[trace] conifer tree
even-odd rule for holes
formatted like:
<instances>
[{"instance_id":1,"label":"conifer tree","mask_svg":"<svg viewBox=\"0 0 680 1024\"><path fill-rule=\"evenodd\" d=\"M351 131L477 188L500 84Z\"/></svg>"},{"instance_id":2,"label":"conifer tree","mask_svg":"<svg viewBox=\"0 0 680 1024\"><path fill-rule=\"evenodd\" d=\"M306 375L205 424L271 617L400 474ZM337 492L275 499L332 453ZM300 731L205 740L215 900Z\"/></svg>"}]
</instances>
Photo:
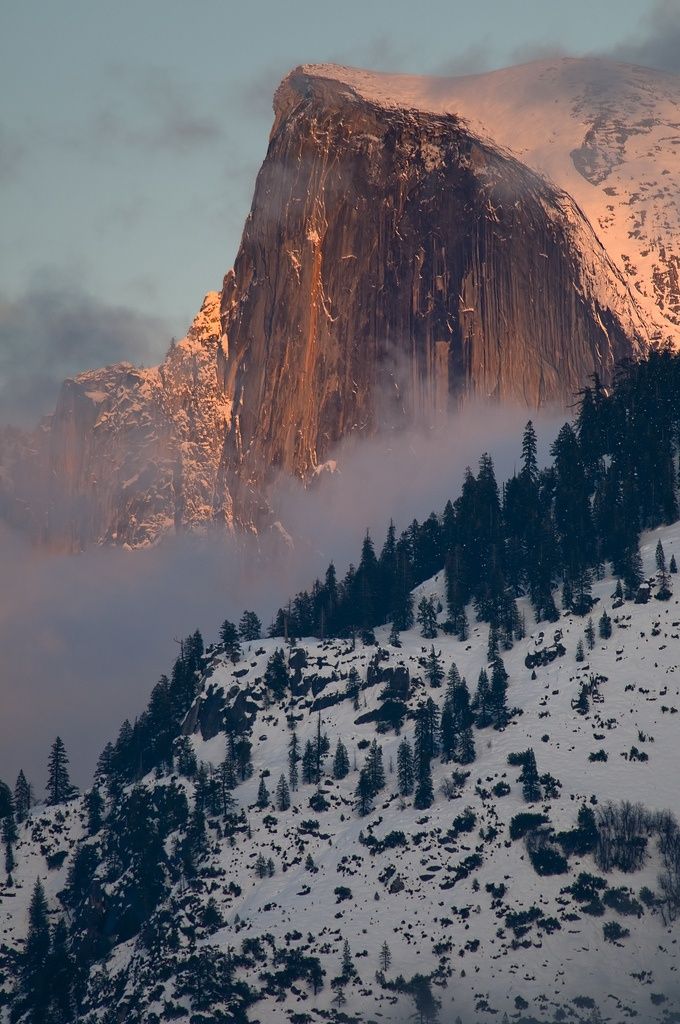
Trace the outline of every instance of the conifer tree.
<instances>
[{"instance_id":1,"label":"conifer tree","mask_svg":"<svg viewBox=\"0 0 680 1024\"><path fill-rule=\"evenodd\" d=\"M95 835L102 826L104 803L99 787L95 785L86 795L84 800L88 818L87 823L87 827L89 835Z\"/></svg>"},{"instance_id":2,"label":"conifer tree","mask_svg":"<svg viewBox=\"0 0 680 1024\"><path fill-rule=\"evenodd\" d=\"M508 724L507 691L507 685L508 675L502 660L499 656L493 663L490 691L490 711L493 725L495 729L502 729Z\"/></svg>"},{"instance_id":3,"label":"conifer tree","mask_svg":"<svg viewBox=\"0 0 680 1024\"><path fill-rule=\"evenodd\" d=\"M52 745L48 761L48 775L47 792L48 804L53 805L65 802L73 793L73 788L71 784L68 769L69 762L65 747L61 738L57 737Z\"/></svg>"},{"instance_id":4,"label":"conifer tree","mask_svg":"<svg viewBox=\"0 0 680 1024\"><path fill-rule=\"evenodd\" d=\"M49 996L49 982L48 965L50 950L50 931L48 917L48 906L41 880L37 877L33 890L28 913L28 932L20 963L20 982L21 992L29 1008L30 1015L34 1021L41 1021L46 1013Z\"/></svg>"},{"instance_id":5,"label":"conifer tree","mask_svg":"<svg viewBox=\"0 0 680 1024\"><path fill-rule=\"evenodd\" d=\"M302 781L306 784L314 784L317 782L316 773L316 758L313 744L309 739L306 744L302 758Z\"/></svg>"},{"instance_id":6,"label":"conifer tree","mask_svg":"<svg viewBox=\"0 0 680 1024\"><path fill-rule=\"evenodd\" d=\"M289 679L285 655L283 649L277 648L273 653L269 659L266 666L264 676L264 683L267 688L272 694L276 700L283 698L287 692Z\"/></svg>"},{"instance_id":7,"label":"conifer tree","mask_svg":"<svg viewBox=\"0 0 680 1024\"><path fill-rule=\"evenodd\" d=\"M353 707L354 710L358 710L360 705L359 704L360 686L361 680L358 672L354 666L352 666L349 672L347 684L347 693L352 701Z\"/></svg>"},{"instance_id":8,"label":"conifer tree","mask_svg":"<svg viewBox=\"0 0 680 1024\"><path fill-rule=\"evenodd\" d=\"M600 618L598 624L598 628L599 636L603 639L607 639L611 637L612 633L612 622L611 618L604 609L602 615Z\"/></svg>"},{"instance_id":9,"label":"conifer tree","mask_svg":"<svg viewBox=\"0 0 680 1024\"><path fill-rule=\"evenodd\" d=\"M242 615L239 624L239 633L242 640L246 642L259 640L261 636L262 626L260 619L255 612L245 610Z\"/></svg>"},{"instance_id":10,"label":"conifer tree","mask_svg":"<svg viewBox=\"0 0 680 1024\"><path fill-rule=\"evenodd\" d=\"M399 792L402 797L412 795L415 778L413 756L413 751L411 745L405 737L400 743L397 754L397 772Z\"/></svg>"},{"instance_id":11,"label":"conifer tree","mask_svg":"<svg viewBox=\"0 0 680 1024\"><path fill-rule=\"evenodd\" d=\"M485 669L481 668L479 676L476 691L471 705L475 718L475 722L478 728L484 728L493 723L493 705L488 675Z\"/></svg>"},{"instance_id":12,"label":"conifer tree","mask_svg":"<svg viewBox=\"0 0 680 1024\"><path fill-rule=\"evenodd\" d=\"M371 795L374 796L385 787L385 777L382 752L382 747L378 745L377 741L373 738L366 759L365 769L368 775L371 791Z\"/></svg>"},{"instance_id":13,"label":"conifer tree","mask_svg":"<svg viewBox=\"0 0 680 1024\"><path fill-rule=\"evenodd\" d=\"M669 564L669 570L671 574L677 574L678 570L676 561L675 554L672 554Z\"/></svg>"},{"instance_id":14,"label":"conifer tree","mask_svg":"<svg viewBox=\"0 0 680 1024\"><path fill-rule=\"evenodd\" d=\"M527 802L534 802L540 799L541 793L537 766L535 756L533 749L529 749L526 753L520 778L524 800Z\"/></svg>"},{"instance_id":15,"label":"conifer tree","mask_svg":"<svg viewBox=\"0 0 680 1024\"><path fill-rule=\"evenodd\" d=\"M582 662L585 660L585 656L584 647L582 639L579 639L577 644L575 656L575 660L578 662Z\"/></svg>"},{"instance_id":16,"label":"conifer tree","mask_svg":"<svg viewBox=\"0 0 680 1024\"><path fill-rule=\"evenodd\" d=\"M293 730L291 736L288 747L288 754L289 776L290 787L294 792L298 786L298 770L297 766L301 759L299 752L299 742L295 730Z\"/></svg>"},{"instance_id":17,"label":"conifer tree","mask_svg":"<svg viewBox=\"0 0 680 1024\"><path fill-rule=\"evenodd\" d=\"M669 574L667 569L665 553L660 539L657 544L656 551L657 579L657 591L655 595L657 600L666 601L670 599L672 595L670 584Z\"/></svg>"},{"instance_id":18,"label":"conifer tree","mask_svg":"<svg viewBox=\"0 0 680 1024\"><path fill-rule=\"evenodd\" d=\"M226 655L233 663L237 663L240 659L241 655L241 646L238 631L234 623L227 619L225 620L220 628L219 637Z\"/></svg>"},{"instance_id":19,"label":"conifer tree","mask_svg":"<svg viewBox=\"0 0 680 1024\"><path fill-rule=\"evenodd\" d=\"M595 630L592 618L589 619L584 631L586 642L589 650L593 650L595 646Z\"/></svg>"},{"instance_id":20,"label":"conifer tree","mask_svg":"<svg viewBox=\"0 0 680 1024\"><path fill-rule=\"evenodd\" d=\"M425 675L429 685L433 688L439 688L445 675L441 660L441 651L438 655L433 644L427 658L425 668Z\"/></svg>"},{"instance_id":21,"label":"conifer tree","mask_svg":"<svg viewBox=\"0 0 680 1024\"><path fill-rule=\"evenodd\" d=\"M76 1016L73 995L73 989L76 979L76 966L69 950L68 931L66 923L61 917L51 931L51 944L48 967L51 995L51 1020L58 1024L64 1024L74 1020Z\"/></svg>"},{"instance_id":22,"label":"conifer tree","mask_svg":"<svg viewBox=\"0 0 680 1024\"><path fill-rule=\"evenodd\" d=\"M289 809L291 804L290 792L288 784L286 780L285 775L281 774L276 789L275 803L277 811L283 812Z\"/></svg>"},{"instance_id":23,"label":"conifer tree","mask_svg":"<svg viewBox=\"0 0 680 1024\"><path fill-rule=\"evenodd\" d=\"M590 704L588 694L588 689L587 684L583 683L581 686L579 696L575 706L579 713L583 715L587 714L590 708Z\"/></svg>"},{"instance_id":24,"label":"conifer tree","mask_svg":"<svg viewBox=\"0 0 680 1024\"><path fill-rule=\"evenodd\" d=\"M492 620L489 631L487 650L487 661L491 664L499 657L499 633L498 626L495 620Z\"/></svg>"},{"instance_id":25,"label":"conifer tree","mask_svg":"<svg viewBox=\"0 0 680 1024\"><path fill-rule=\"evenodd\" d=\"M434 598L423 596L418 605L418 611L417 620L421 628L421 634L424 639L434 639L437 635L437 615Z\"/></svg>"},{"instance_id":26,"label":"conifer tree","mask_svg":"<svg viewBox=\"0 0 680 1024\"><path fill-rule=\"evenodd\" d=\"M443 705L440 722L440 747L442 760L446 762L452 760L455 754L456 744L456 735L452 700L447 696Z\"/></svg>"},{"instance_id":27,"label":"conifer tree","mask_svg":"<svg viewBox=\"0 0 680 1024\"><path fill-rule=\"evenodd\" d=\"M348 752L342 740L338 739L334 756L333 765L333 775L336 780L344 779L348 775L350 767Z\"/></svg>"},{"instance_id":28,"label":"conifer tree","mask_svg":"<svg viewBox=\"0 0 680 1024\"><path fill-rule=\"evenodd\" d=\"M24 821L28 815L32 801L31 787L27 780L23 770L20 770L16 782L14 792L14 799L16 819L19 822Z\"/></svg>"},{"instance_id":29,"label":"conifer tree","mask_svg":"<svg viewBox=\"0 0 680 1024\"><path fill-rule=\"evenodd\" d=\"M414 797L414 806L418 809L426 809L430 807L434 799L434 794L431 770L430 761L427 757L423 757L418 760L415 790Z\"/></svg>"},{"instance_id":30,"label":"conifer tree","mask_svg":"<svg viewBox=\"0 0 680 1024\"><path fill-rule=\"evenodd\" d=\"M381 970L385 973L389 970L392 960L392 955L387 941L384 941L380 951L379 959Z\"/></svg>"},{"instance_id":31,"label":"conifer tree","mask_svg":"<svg viewBox=\"0 0 680 1024\"><path fill-rule=\"evenodd\" d=\"M470 705L469 692L464 677L454 687L451 694L451 701L455 741L453 759L461 764L469 764L475 760L475 746L472 731L473 717Z\"/></svg>"},{"instance_id":32,"label":"conifer tree","mask_svg":"<svg viewBox=\"0 0 680 1024\"><path fill-rule=\"evenodd\" d=\"M6 814L1 823L2 840L5 847L5 870L7 875L11 876L16 864L14 853L14 848L18 837L18 833L15 816L13 808L10 808L9 813Z\"/></svg>"},{"instance_id":33,"label":"conifer tree","mask_svg":"<svg viewBox=\"0 0 680 1024\"><path fill-rule=\"evenodd\" d=\"M348 941L346 938L343 945L343 951L341 965L341 975L345 982L349 981L356 976L356 969L353 962L350 946Z\"/></svg>"},{"instance_id":34,"label":"conifer tree","mask_svg":"<svg viewBox=\"0 0 680 1024\"><path fill-rule=\"evenodd\" d=\"M270 795L266 785L264 777L260 778L257 796L257 805L260 810L262 810L269 806Z\"/></svg>"},{"instance_id":35,"label":"conifer tree","mask_svg":"<svg viewBox=\"0 0 680 1024\"><path fill-rule=\"evenodd\" d=\"M399 632L393 622L391 626L389 635L388 640L390 646L397 648L401 648L401 641L399 636Z\"/></svg>"},{"instance_id":36,"label":"conifer tree","mask_svg":"<svg viewBox=\"0 0 680 1024\"><path fill-rule=\"evenodd\" d=\"M369 813L373 806L373 798L374 794L371 780L368 769L364 765L359 772L359 777L355 793L357 801L357 810L360 815L364 816Z\"/></svg>"}]
</instances>

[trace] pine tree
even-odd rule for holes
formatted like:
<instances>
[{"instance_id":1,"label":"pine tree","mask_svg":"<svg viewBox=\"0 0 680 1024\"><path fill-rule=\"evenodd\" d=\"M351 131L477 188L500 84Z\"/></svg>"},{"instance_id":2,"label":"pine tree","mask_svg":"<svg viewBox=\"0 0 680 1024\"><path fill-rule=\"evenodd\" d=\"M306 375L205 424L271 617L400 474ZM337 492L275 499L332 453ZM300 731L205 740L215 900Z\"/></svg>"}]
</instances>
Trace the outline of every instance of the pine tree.
<instances>
[{"instance_id":1,"label":"pine tree","mask_svg":"<svg viewBox=\"0 0 680 1024\"><path fill-rule=\"evenodd\" d=\"M61 738L57 737L52 745L48 761L48 772L47 795L49 805L55 805L65 802L73 793L73 788L71 784L68 769L69 762L65 747Z\"/></svg>"},{"instance_id":2,"label":"pine tree","mask_svg":"<svg viewBox=\"0 0 680 1024\"><path fill-rule=\"evenodd\" d=\"M421 635L426 639L434 639L437 635L437 615L434 598L423 596L419 602L417 620L421 628Z\"/></svg>"},{"instance_id":3,"label":"pine tree","mask_svg":"<svg viewBox=\"0 0 680 1024\"><path fill-rule=\"evenodd\" d=\"M671 574L677 574L678 571L676 559L674 554L672 554L669 565L669 570Z\"/></svg>"},{"instance_id":4,"label":"pine tree","mask_svg":"<svg viewBox=\"0 0 680 1024\"><path fill-rule=\"evenodd\" d=\"M533 749L529 749L526 753L520 778L524 800L527 802L534 802L540 799L541 792L537 767L535 756Z\"/></svg>"},{"instance_id":5,"label":"pine tree","mask_svg":"<svg viewBox=\"0 0 680 1024\"><path fill-rule=\"evenodd\" d=\"M320 783L325 757L330 749L330 742L327 735L321 733L321 719L320 714L317 717L317 732L313 746L314 750L315 760L314 780L317 785Z\"/></svg>"},{"instance_id":6,"label":"pine tree","mask_svg":"<svg viewBox=\"0 0 680 1024\"><path fill-rule=\"evenodd\" d=\"M15 814L18 822L24 821L28 815L32 801L32 796L31 787L27 780L23 770L20 770L16 782L14 792Z\"/></svg>"},{"instance_id":7,"label":"pine tree","mask_svg":"<svg viewBox=\"0 0 680 1024\"><path fill-rule=\"evenodd\" d=\"M195 777L198 767L196 755L189 736L181 736L175 742L175 757L177 770L181 776L191 779Z\"/></svg>"},{"instance_id":8,"label":"pine tree","mask_svg":"<svg viewBox=\"0 0 680 1024\"><path fill-rule=\"evenodd\" d=\"M373 788L369 772L365 766L360 769L359 777L355 793L357 800L357 810L360 815L364 816L369 813L373 806Z\"/></svg>"},{"instance_id":9,"label":"pine tree","mask_svg":"<svg viewBox=\"0 0 680 1024\"><path fill-rule=\"evenodd\" d=\"M11 876L16 864L14 853L14 847L18 837L18 833L14 811L10 809L9 813L6 814L1 823L2 840L5 847L5 870L7 875Z\"/></svg>"},{"instance_id":10,"label":"pine tree","mask_svg":"<svg viewBox=\"0 0 680 1024\"><path fill-rule=\"evenodd\" d=\"M281 774L277 785L276 792L275 803L277 811L283 812L289 809L291 804L290 791L286 780L285 775Z\"/></svg>"},{"instance_id":11,"label":"pine tree","mask_svg":"<svg viewBox=\"0 0 680 1024\"><path fill-rule=\"evenodd\" d=\"M589 618L584 631L586 642L589 650L593 650L595 646L595 630L592 618Z\"/></svg>"},{"instance_id":12,"label":"pine tree","mask_svg":"<svg viewBox=\"0 0 680 1024\"><path fill-rule=\"evenodd\" d=\"M269 807L270 795L266 785L264 777L260 778L257 796L257 807L262 810Z\"/></svg>"},{"instance_id":13,"label":"pine tree","mask_svg":"<svg viewBox=\"0 0 680 1024\"><path fill-rule=\"evenodd\" d=\"M350 946L348 941L346 938L343 945L343 951L341 965L341 975L345 982L356 976L356 969L353 962Z\"/></svg>"},{"instance_id":14,"label":"pine tree","mask_svg":"<svg viewBox=\"0 0 680 1024\"><path fill-rule=\"evenodd\" d=\"M44 1019L49 997L49 984L48 965L50 950L50 931L48 919L48 906L41 880L37 878L33 890L28 913L28 932L20 963L20 984L22 993L31 1011L32 1020L38 1022Z\"/></svg>"},{"instance_id":15,"label":"pine tree","mask_svg":"<svg viewBox=\"0 0 680 1024\"><path fill-rule=\"evenodd\" d=\"M434 794L430 762L428 758L424 758L418 762L417 771L417 775L414 799L414 807L418 809L427 809L432 805L434 798Z\"/></svg>"},{"instance_id":16,"label":"pine tree","mask_svg":"<svg viewBox=\"0 0 680 1024\"><path fill-rule=\"evenodd\" d=\"M219 636L226 655L233 663L237 663L240 659L241 655L241 646L238 631L234 623L229 620L225 620L220 629Z\"/></svg>"},{"instance_id":17,"label":"pine tree","mask_svg":"<svg viewBox=\"0 0 680 1024\"><path fill-rule=\"evenodd\" d=\"M453 759L461 764L468 764L474 761L476 756L474 740L472 732L473 717L470 705L469 692L464 677L454 687L451 694L451 702L455 740Z\"/></svg>"},{"instance_id":18,"label":"pine tree","mask_svg":"<svg viewBox=\"0 0 680 1024\"><path fill-rule=\"evenodd\" d=\"M267 862L265 858L262 853L259 853L256 858L255 863L255 870L258 878L262 879L267 876Z\"/></svg>"},{"instance_id":19,"label":"pine tree","mask_svg":"<svg viewBox=\"0 0 680 1024\"><path fill-rule=\"evenodd\" d=\"M507 685L508 675L502 660L499 656L493 664L490 691L490 711L493 725L495 729L502 729L507 725L509 717L507 705Z\"/></svg>"},{"instance_id":20,"label":"pine tree","mask_svg":"<svg viewBox=\"0 0 680 1024\"><path fill-rule=\"evenodd\" d=\"M302 781L306 784L317 784L316 771L316 758L313 744L308 739L302 758Z\"/></svg>"},{"instance_id":21,"label":"pine tree","mask_svg":"<svg viewBox=\"0 0 680 1024\"><path fill-rule=\"evenodd\" d=\"M265 670L264 677L264 683L267 688L277 700L283 698L287 691L289 682L288 671L285 655L283 649L277 648L268 660Z\"/></svg>"},{"instance_id":22,"label":"pine tree","mask_svg":"<svg viewBox=\"0 0 680 1024\"><path fill-rule=\"evenodd\" d=\"M340 739L338 739L335 752L333 764L333 775L336 780L343 779L348 775L350 767L348 752L345 746Z\"/></svg>"},{"instance_id":23,"label":"pine tree","mask_svg":"<svg viewBox=\"0 0 680 1024\"><path fill-rule=\"evenodd\" d=\"M582 662L585 660L585 656L584 647L582 639L579 639L577 644L575 656L575 660L578 662Z\"/></svg>"},{"instance_id":24,"label":"pine tree","mask_svg":"<svg viewBox=\"0 0 680 1024\"><path fill-rule=\"evenodd\" d=\"M456 735L454 719L453 704L451 699L447 697L444 702L441 715L440 724L440 747L442 760L446 762L452 760L455 754L456 744Z\"/></svg>"},{"instance_id":25,"label":"pine tree","mask_svg":"<svg viewBox=\"0 0 680 1024\"><path fill-rule=\"evenodd\" d=\"M392 623L388 639L390 646L397 648L402 647L400 638L399 633L394 623Z\"/></svg>"},{"instance_id":26,"label":"pine tree","mask_svg":"<svg viewBox=\"0 0 680 1024\"><path fill-rule=\"evenodd\" d=\"M655 595L657 600L666 601L670 599L672 595L670 584L669 574L667 569L665 553L660 539L657 544L656 551L657 579L657 591Z\"/></svg>"},{"instance_id":27,"label":"pine tree","mask_svg":"<svg viewBox=\"0 0 680 1024\"><path fill-rule=\"evenodd\" d=\"M85 795L85 806L87 811L88 819L87 827L89 835L95 835L101 827L103 818L104 801L101 795L99 787L93 786L91 790Z\"/></svg>"},{"instance_id":28,"label":"pine tree","mask_svg":"<svg viewBox=\"0 0 680 1024\"><path fill-rule=\"evenodd\" d=\"M352 701L354 711L359 709L359 700L361 679L358 672L354 666L352 666L348 675L347 688L347 693Z\"/></svg>"},{"instance_id":29,"label":"pine tree","mask_svg":"<svg viewBox=\"0 0 680 1024\"><path fill-rule=\"evenodd\" d=\"M492 620L489 630L487 652L487 661L491 664L499 657L499 632L497 623Z\"/></svg>"},{"instance_id":30,"label":"pine tree","mask_svg":"<svg viewBox=\"0 0 680 1024\"><path fill-rule=\"evenodd\" d=\"M381 970L385 973L389 970L392 960L392 955L389 947L386 941L384 941L380 951L379 959Z\"/></svg>"},{"instance_id":31,"label":"pine tree","mask_svg":"<svg viewBox=\"0 0 680 1024\"><path fill-rule=\"evenodd\" d=\"M385 787L385 776L383 763L382 748L375 739L371 743L367 756L365 765L365 769L368 775L371 791L371 796L374 796Z\"/></svg>"},{"instance_id":32,"label":"pine tree","mask_svg":"<svg viewBox=\"0 0 680 1024\"><path fill-rule=\"evenodd\" d=\"M68 929L65 921L61 918L53 928L51 934L51 948L48 962L51 996L51 1020L58 1024L64 1024L68 1021L73 1021L76 1017L73 995L73 990L76 979L76 966L69 950Z\"/></svg>"},{"instance_id":33,"label":"pine tree","mask_svg":"<svg viewBox=\"0 0 680 1024\"><path fill-rule=\"evenodd\" d=\"M297 766L301 759L299 752L299 742L295 730L292 730L291 737L288 747L289 780L291 789L294 791L298 788L298 771Z\"/></svg>"},{"instance_id":34,"label":"pine tree","mask_svg":"<svg viewBox=\"0 0 680 1024\"><path fill-rule=\"evenodd\" d=\"M575 705L576 710L583 715L587 714L590 708L587 684L583 683L580 690L579 697Z\"/></svg>"},{"instance_id":35,"label":"pine tree","mask_svg":"<svg viewBox=\"0 0 680 1024\"><path fill-rule=\"evenodd\" d=\"M485 669L482 668L479 675L477 687L471 706L475 716L475 722L478 728L484 728L493 723L493 705L488 675Z\"/></svg>"},{"instance_id":36,"label":"pine tree","mask_svg":"<svg viewBox=\"0 0 680 1024\"><path fill-rule=\"evenodd\" d=\"M602 615L600 618L598 624L598 628L599 636L603 639L607 639L611 637L612 633L612 622L611 618L604 609Z\"/></svg>"},{"instance_id":37,"label":"pine tree","mask_svg":"<svg viewBox=\"0 0 680 1024\"><path fill-rule=\"evenodd\" d=\"M414 773L413 750L408 740L404 738L399 745L397 755L397 772L399 792L402 797L409 796L413 791L415 778Z\"/></svg>"},{"instance_id":38,"label":"pine tree","mask_svg":"<svg viewBox=\"0 0 680 1024\"><path fill-rule=\"evenodd\" d=\"M239 633L242 640L247 642L259 640L261 636L262 626L260 619L255 612L246 610L243 613L239 623Z\"/></svg>"},{"instance_id":39,"label":"pine tree","mask_svg":"<svg viewBox=\"0 0 680 1024\"><path fill-rule=\"evenodd\" d=\"M226 818L233 813L235 806L235 801L230 792L235 788L237 783L234 762L228 752L218 769L218 789L220 808L223 817Z\"/></svg>"},{"instance_id":40,"label":"pine tree","mask_svg":"<svg viewBox=\"0 0 680 1024\"><path fill-rule=\"evenodd\" d=\"M439 688L445 675L441 660L441 652L437 655L433 644L427 658L425 668L425 675L429 685L433 688Z\"/></svg>"}]
</instances>

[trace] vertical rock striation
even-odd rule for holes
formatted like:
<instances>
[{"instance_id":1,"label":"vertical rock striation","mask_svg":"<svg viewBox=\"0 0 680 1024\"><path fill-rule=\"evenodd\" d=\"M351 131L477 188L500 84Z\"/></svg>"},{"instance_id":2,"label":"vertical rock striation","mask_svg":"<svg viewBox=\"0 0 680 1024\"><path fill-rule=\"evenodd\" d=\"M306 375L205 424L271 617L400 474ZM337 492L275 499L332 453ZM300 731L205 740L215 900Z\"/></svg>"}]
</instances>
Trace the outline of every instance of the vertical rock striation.
<instances>
[{"instance_id":1,"label":"vertical rock striation","mask_svg":"<svg viewBox=\"0 0 680 1024\"><path fill-rule=\"evenodd\" d=\"M142 370L126 364L88 372L64 384L55 414L22 443L7 434L0 448L0 501L6 519L25 523L38 539L77 550L90 543L149 544L168 531L199 528L214 521L249 528L266 520L268 483L280 472L307 478L342 438L439 420L473 396L532 407L568 401L592 372L607 382L618 359L639 355L648 339L629 289L571 197L451 114L389 104L363 94L340 69L297 68L276 93L274 126L233 271L226 275L221 293L210 293L189 332L157 368Z\"/></svg>"}]
</instances>

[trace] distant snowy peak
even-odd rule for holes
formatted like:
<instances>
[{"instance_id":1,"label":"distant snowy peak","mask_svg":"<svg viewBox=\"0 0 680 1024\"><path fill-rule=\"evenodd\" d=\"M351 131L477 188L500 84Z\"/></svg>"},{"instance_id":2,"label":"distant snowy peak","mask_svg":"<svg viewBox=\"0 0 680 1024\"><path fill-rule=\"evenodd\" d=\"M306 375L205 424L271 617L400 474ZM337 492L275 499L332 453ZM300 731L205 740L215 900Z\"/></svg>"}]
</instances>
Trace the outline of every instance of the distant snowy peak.
<instances>
[{"instance_id":1,"label":"distant snowy peak","mask_svg":"<svg viewBox=\"0 0 680 1024\"><path fill-rule=\"evenodd\" d=\"M568 192L583 211L612 259L626 277L637 301L658 335L680 343L680 76L600 59L563 58L539 61L484 74L459 77L423 77L385 74L331 65L306 65L293 71L289 78L304 75L312 87L340 93L386 107L456 115L478 134L500 146Z\"/></svg>"}]
</instances>

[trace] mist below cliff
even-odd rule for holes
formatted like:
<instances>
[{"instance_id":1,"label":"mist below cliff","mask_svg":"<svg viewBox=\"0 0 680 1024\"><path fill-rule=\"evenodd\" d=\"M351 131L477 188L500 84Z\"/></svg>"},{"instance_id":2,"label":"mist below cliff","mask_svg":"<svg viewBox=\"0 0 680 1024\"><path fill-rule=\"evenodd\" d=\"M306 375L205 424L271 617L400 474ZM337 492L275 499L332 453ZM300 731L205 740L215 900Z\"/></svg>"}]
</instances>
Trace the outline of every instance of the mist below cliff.
<instances>
[{"instance_id":1,"label":"mist below cliff","mask_svg":"<svg viewBox=\"0 0 680 1024\"><path fill-rule=\"evenodd\" d=\"M48 555L5 527L0 527L0 561L4 568L0 600L0 648L4 651L0 673L0 777L12 783L19 768L24 768L42 798L48 748L57 733L62 736L70 755L74 780L86 786L98 755L107 740L115 737L122 719L140 714L159 675L170 668L177 651L176 640L200 627L207 644L214 641L224 618L237 619L245 607L257 610L266 629L276 608L322 573L332 559L342 575L350 561L357 559L363 534L369 529L379 551L390 517L401 530L415 517L422 518L458 494L466 464L474 466L485 449L493 453L499 482L511 474L519 459L521 433L528 411L497 407L472 407L432 432L409 431L342 446L334 454L337 471L322 474L310 489L284 478L275 489L277 515L286 534L277 530L257 539L234 538L217 529L203 535L174 535L152 549L91 548L79 555ZM534 417L544 456L564 417L563 412Z\"/></svg>"}]
</instances>

